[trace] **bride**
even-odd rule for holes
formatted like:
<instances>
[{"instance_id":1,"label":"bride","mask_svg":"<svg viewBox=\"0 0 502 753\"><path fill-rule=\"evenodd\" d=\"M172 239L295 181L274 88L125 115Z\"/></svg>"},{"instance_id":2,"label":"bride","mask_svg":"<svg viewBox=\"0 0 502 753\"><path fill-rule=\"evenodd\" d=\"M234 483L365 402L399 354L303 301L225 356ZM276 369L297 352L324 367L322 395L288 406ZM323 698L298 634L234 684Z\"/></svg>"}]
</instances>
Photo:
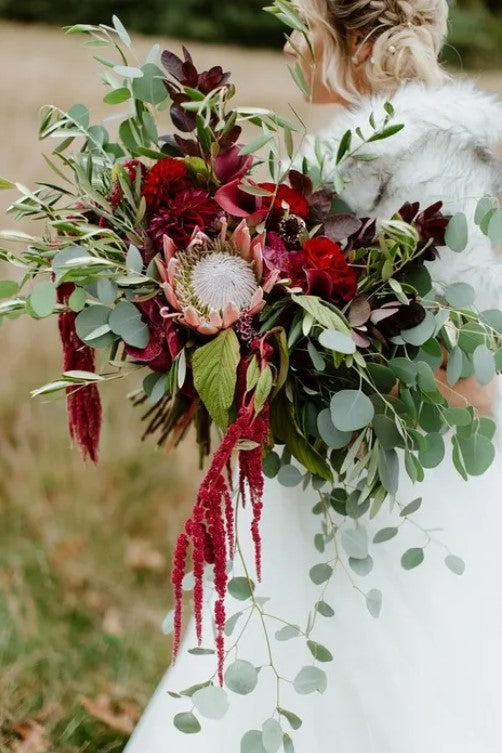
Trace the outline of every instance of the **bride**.
<instances>
[{"instance_id":1,"label":"bride","mask_svg":"<svg viewBox=\"0 0 502 753\"><path fill-rule=\"evenodd\" d=\"M375 532L386 526L399 526L399 534L388 543L371 544L372 572L355 574L343 560L324 598L335 610L333 618L319 617L315 639L331 648L335 660L324 665L329 679L325 692L300 696L287 684L277 704L275 672L290 678L309 660L303 641L273 639L281 625L269 619L252 618L239 644L239 657L261 667L257 689L250 699L230 692L230 709L221 721L204 720L199 734L184 735L171 724L174 715L191 709L190 699L168 695L205 680L213 670L214 658L187 654L196 644L194 626L189 626L178 662L166 673L126 749L128 753L265 753L258 731L278 705L302 717L302 726L293 732L283 715L278 719L295 744L286 740L285 753L493 753L501 753L500 697L502 690L502 589L500 575L500 533L502 529L501 456L483 477L464 483L449 461L430 473L425 482L414 487L403 477L398 500L402 506L421 496L424 504L413 516L401 518L399 506L364 522L372 542ZM359 216L390 217L408 197L426 206L441 198L448 212L465 211L472 225L469 247L461 255L444 250L430 268L436 282L468 281L476 290L481 310L501 304L502 268L493 249L474 224L473 213L478 197L497 194L499 174L493 153L502 134L502 112L494 101L465 82L450 80L437 61L447 28L447 0L298 0L299 10L311 33L311 53L301 34L295 33L285 52L296 57L311 87L312 101L343 104L344 110L325 137L326 153L348 128L366 131L370 112L379 113L389 98L404 129L396 136L370 145L376 160L349 164L343 198ZM263 571L265 584L256 594L269 599L263 611L304 627L318 594L307 573L320 559L312 543L320 522L312 513L316 493L285 488L271 480L265 489ZM497 400L493 386L484 389L469 379L450 389L441 370L436 376L452 405L474 404L481 413L496 413ZM409 572L400 567L400 555L410 547L424 547L425 563ZM366 610L365 596L372 588L383 591L383 606L378 620ZM448 554L465 559L466 571L460 578L443 564ZM228 597L228 615L244 610L241 602ZM244 557L252 561L251 549L243 532ZM248 524L243 511L239 522L244 533Z\"/></svg>"}]
</instances>

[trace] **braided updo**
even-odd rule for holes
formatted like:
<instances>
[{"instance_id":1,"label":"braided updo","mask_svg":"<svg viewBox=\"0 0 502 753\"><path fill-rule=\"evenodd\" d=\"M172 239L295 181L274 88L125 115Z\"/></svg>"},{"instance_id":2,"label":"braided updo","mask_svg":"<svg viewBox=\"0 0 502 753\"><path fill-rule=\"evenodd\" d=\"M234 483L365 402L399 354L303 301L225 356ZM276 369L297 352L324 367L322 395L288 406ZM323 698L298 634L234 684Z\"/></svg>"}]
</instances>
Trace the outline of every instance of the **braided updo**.
<instances>
[{"instance_id":1,"label":"braided updo","mask_svg":"<svg viewBox=\"0 0 502 753\"><path fill-rule=\"evenodd\" d=\"M307 23L320 29L326 37L324 59L322 63L325 82L335 88L349 100L354 100L360 92L360 87L354 82L352 56L349 41L355 38L373 44L372 55L364 62L364 77L368 91L391 91L404 80L420 81L432 86L442 82L447 76L437 60L447 34L448 5L446 0L297 0L297 5Z\"/></svg>"}]
</instances>

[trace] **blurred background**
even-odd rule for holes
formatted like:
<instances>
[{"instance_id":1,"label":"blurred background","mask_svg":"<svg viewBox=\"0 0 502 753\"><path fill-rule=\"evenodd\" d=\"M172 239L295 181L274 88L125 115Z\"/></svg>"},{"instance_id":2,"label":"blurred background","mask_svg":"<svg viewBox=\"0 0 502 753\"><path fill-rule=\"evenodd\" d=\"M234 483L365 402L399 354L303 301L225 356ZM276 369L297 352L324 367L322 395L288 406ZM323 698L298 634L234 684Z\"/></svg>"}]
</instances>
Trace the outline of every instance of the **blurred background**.
<instances>
[{"instance_id":1,"label":"blurred background","mask_svg":"<svg viewBox=\"0 0 502 753\"><path fill-rule=\"evenodd\" d=\"M198 475L190 441L169 456L151 443L140 444L140 416L125 399L132 385L124 381L107 385L102 392L105 410L101 463L97 468L82 465L77 450L71 448L66 433L65 407L62 401L30 400L29 391L60 374L60 354L55 320L36 324L20 319L0 329L1 378L0 383L0 753L117 753L122 750L137 718L169 660L170 642L160 628L170 608L169 563L172 544L193 497ZM142 58L155 42L177 51L181 39L187 41L199 67L219 64L232 71L240 103L271 107L285 115L292 104L312 130L326 124L333 113L326 107L307 107L293 85L279 50L284 40L282 27L261 11L258 0L0 0L0 176L29 185L48 175L37 138L38 110L46 102L65 108L79 101L89 105L95 121L109 114L102 102L103 93L90 49L62 33L58 26L81 22L109 22L114 12L135 33L135 47ZM502 94L502 0L460 0L452 6L451 35L444 54L447 65L475 76L483 88ZM14 219L4 212L14 196L6 190L0 193L0 227L14 227Z\"/></svg>"}]
</instances>

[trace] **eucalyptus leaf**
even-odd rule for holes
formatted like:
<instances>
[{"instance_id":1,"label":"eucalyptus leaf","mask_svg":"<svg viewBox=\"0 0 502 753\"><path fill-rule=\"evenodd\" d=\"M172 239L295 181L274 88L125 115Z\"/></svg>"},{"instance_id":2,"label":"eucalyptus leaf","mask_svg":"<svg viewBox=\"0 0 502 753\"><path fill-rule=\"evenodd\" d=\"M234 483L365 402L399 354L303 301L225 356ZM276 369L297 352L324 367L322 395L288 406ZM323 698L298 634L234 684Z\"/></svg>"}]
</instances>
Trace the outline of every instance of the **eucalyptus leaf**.
<instances>
[{"instance_id":1,"label":"eucalyptus leaf","mask_svg":"<svg viewBox=\"0 0 502 753\"><path fill-rule=\"evenodd\" d=\"M275 635L276 640L283 642L290 640L297 637L301 634L300 627L293 625L286 625L276 632Z\"/></svg>"},{"instance_id":2,"label":"eucalyptus leaf","mask_svg":"<svg viewBox=\"0 0 502 753\"><path fill-rule=\"evenodd\" d=\"M445 559L445 564L454 574L458 575L462 575L465 571L465 563L463 559L455 555L449 554Z\"/></svg>"},{"instance_id":3,"label":"eucalyptus leaf","mask_svg":"<svg viewBox=\"0 0 502 753\"><path fill-rule=\"evenodd\" d=\"M486 345L482 344L477 347L472 356L474 371L477 381L482 385L489 385L495 377L496 371L495 359L491 350Z\"/></svg>"},{"instance_id":4,"label":"eucalyptus leaf","mask_svg":"<svg viewBox=\"0 0 502 753\"><path fill-rule=\"evenodd\" d=\"M446 245L452 250L456 252L463 252L467 246L468 240L468 225L466 216L462 213L456 213L450 220L446 229L445 238Z\"/></svg>"},{"instance_id":5,"label":"eucalyptus leaf","mask_svg":"<svg viewBox=\"0 0 502 753\"><path fill-rule=\"evenodd\" d=\"M308 640L307 645L315 660L323 663L327 663L333 661L333 656L329 650L324 646L312 640Z\"/></svg>"},{"instance_id":6,"label":"eucalyptus leaf","mask_svg":"<svg viewBox=\"0 0 502 753\"><path fill-rule=\"evenodd\" d=\"M289 464L290 465L283 465L280 469L277 475L278 482L283 486L290 488L298 486L303 480L303 475L297 467Z\"/></svg>"},{"instance_id":7,"label":"eucalyptus leaf","mask_svg":"<svg viewBox=\"0 0 502 753\"><path fill-rule=\"evenodd\" d=\"M349 432L358 430L368 425L373 419L375 412L373 405L369 398L361 390L350 390L346 389L337 393L332 397L330 406L333 425L341 431Z\"/></svg>"},{"instance_id":8,"label":"eucalyptus leaf","mask_svg":"<svg viewBox=\"0 0 502 753\"><path fill-rule=\"evenodd\" d=\"M331 577L333 573L333 569L332 566L326 563L321 563L314 566L310 569L309 575L314 584L320 585L328 581Z\"/></svg>"},{"instance_id":9,"label":"eucalyptus leaf","mask_svg":"<svg viewBox=\"0 0 502 753\"><path fill-rule=\"evenodd\" d=\"M336 449L340 449L347 446L352 438L353 431L343 432L336 428L333 423L330 409L323 409L319 414L317 418L317 428L321 438L329 448Z\"/></svg>"},{"instance_id":10,"label":"eucalyptus leaf","mask_svg":"<svg viewBox=\"0 0 502 753\"><path fill-rule=\"evenodd\" d=\"M278 713L286 719L289 723L292 729L296 731L301 728L302 724L302 719L298 716L292 712L280 707L277 708Z\"/></svg>"},{"instance_id":11,"label":"eucalyptus leaf","mask_svg":"<svg viewBox=\"0 0 502 753\"><path fill-rule=\"evenodd\" d=\"M250 599L254 591L255 585L251 580L243 576L231 578L228 582L227 589L230 595L236 599L242 601Z\"/></svg>"},{"instance_id":12,"label":"eucalyptus leaf","mask_svg":"<svg viewBox=\"0 0 502 753\"><path fill-rule=\"evenodd\" d=\"M369 554L365 559L357 559L350 557L348 561L351 568L356 574L362 577L368 575L373 569L374 564L373 559Z\"/></svg>"},{"instance_id":13,"label":"eucalyptus leaf","mask_svg":"<svg viewBox=\"0 0 502 753\"><path fill-rule=\"evenodd\" d=\"M262 743L267 753L277 753L282 746L283 738L283 733L280 725L278 721L272 718L270 718L263 723L262 728Z\"/></svg>"},{"instance_id":14,"label":"eucalyptus leaf","mask_svg":"<svg viewBox=\"0 0 502 753\"><path fill-rule=\"evenodd\" d=\"M350 557L363 560L368 556L368 537L366 529L362 527L351 529L343 529L341 535L341 542L345 552Z\"/></svg>"},{"instance_id":15,"label":"eucalyptus leaf","mask_svg":"<svg viewBox=\"0 0 502 753\"><path fill-rule=\"evenodd\" d=\"M371 589L366 595L366 603L368 610L373 617L377 619L380 615L382 606L382 594L380 590L376 589Z\"/></svg>"},{"instance_id":16,"label":"eucalyptus leaf","mask_svg":"<svg viewBox=\"0 0 502 753\"><path fill-rule=\"evenodd\" d=\"M54 283L51 281L48 280L37 283L34 287L29 299L32 308L36 315L42 318L51 315L55 309L57 301L56 289Z\"/></svg>"},{"instance_id":17,"label":"eucalyptus leaf","mask_svg":"<svg viewBox=\"0 0 502 753\"><path fill-rule=\"evenodd\" d=\"M267 752L263 745L262 732L258 730L251 730L245 733L241 741L240 749L240 753L267 753Z\"/></svg>"},{"instance_id":18,"label":"eucalyptus leaf","mask_svg":"<svg viewBox=\"0 0 502 753\"><path fill-rule=\"evenodd\" d=\"M258 681L258 674L255 668L250 662L239 659L234 662L227 667L224 677L225 683L230 690L240 695L249 695L255 688Z\"/></svg>"},{"instance_id":19,"label":"eucalyptus leaf","mask_svg":"<svg viewBox=\"0 0 502 753\"><path fill-rule=\"evenodd\" d=\"M307 695L316 692L324 693L327 687L327 680L326 673L318 667L312 666L305 666L300 671L295 678L293 684L295 691L301 695Z\"/></svg>"},{"instance_id":20,"label":"eucalyptus leaf","mask_svg":"<svg viewBox=\"0 0 502 753\"><path fill-rule=\"evenodd\" d=\"M408 549L402 556L401 561L402 567L406 570L411 570L421 565L424 560L424 552L423 548L416 547Z\"/></svg>"},{"instance_id":21,"label":"eucalyptus leaf","mask_svg":"<svg viewBox=\"0 0 502 753\"><path fill-rule=\"evenodd\" d=\"M115 308L112 309L108 322L112 331L123 339L126 344L143 350L147 345L149 341L150 335L148 327L142 318L140 310L132 303L128 301L120 301Z\"/></svg>"},{"instance_id":22,"label":"eucalyptus leaf","mask_svg":"<svg viewBox=\"0 0 502 753\"><path fill-rule=\"evenodd\" d=\"M223 718L228 710L229 706L228 698L225 690L219 687L209 686L196 691L192 696L192 700L196 709L205 718L218 720Z\"/></svg>"},{"instance_id":23,"label":"eucalyptus leaf","mask_svg":"<svg viewBox=\"0 0 502 753\"><path fill-rule=\"evenodd\" d=\"M201 731L201 726L196 716L190 712L182 712L174 715L173 722L174 726L180 731L186 734L194 734Z\"/></svg>"},{"instance_id":24,"label":"eucalyptus leaf","mask_svg":"<svg viewBox=\"0 0 502 753\"><path fill-rule=\"evenodd\" d=\"M399 478L399 459L396 450L392 449L385 449L381 447L378 452L378 471L380 480L385 490L390 494L394 495L398 492Z\"/></svg>"},{"instance_id":25,"label":"eucalyptus leaf","mask_svg":"<svg viewBox=\"0 0 502 753\"><path fill-rule=\"evenodd\" d=\"M469 284L462 282L456 282L447 287L444 294L447 301L451 306L458 308L463 308L471 306L475 302L476 294L474 288Z\"/></svg>"},{"instance_id":26,"label":"eucalyptus leaf","mask_svg":"<svg viewBox=\"0 0 502 753\"><path fill-rule=\"evenodd\" d=\"M376 533L373 539L374 544L386 542L394 538L398 533L398 528L394 527L388 527L380 530Z\"/></svg>"},{"instance_id":27,"label":"eucalyptus leaf","mask_svg":"<svg viewBox=\"0 0 502 753\"><path fill-rule=\"evenodd\" d=\"M331 329L326 329L321 332L319 339L320 344L325 348L329 350L344 354L353 354L356 350L356 346L352 337L344 332Z\"/></svg>"},{"instance_id":28,"label":"eucalyptus leaf","mask_svg":"<svg viewBox=\"0 0 502 753\"><path fill-rule=\"evenodd\" d=\"M427 310L425 318L419 325L409 329L402 330L400 334L403 340L407 343L416 346L421 346L426 342L434 335L436 327L436 321L434 315L429 311Z\"/></svg>"}]
</instances>

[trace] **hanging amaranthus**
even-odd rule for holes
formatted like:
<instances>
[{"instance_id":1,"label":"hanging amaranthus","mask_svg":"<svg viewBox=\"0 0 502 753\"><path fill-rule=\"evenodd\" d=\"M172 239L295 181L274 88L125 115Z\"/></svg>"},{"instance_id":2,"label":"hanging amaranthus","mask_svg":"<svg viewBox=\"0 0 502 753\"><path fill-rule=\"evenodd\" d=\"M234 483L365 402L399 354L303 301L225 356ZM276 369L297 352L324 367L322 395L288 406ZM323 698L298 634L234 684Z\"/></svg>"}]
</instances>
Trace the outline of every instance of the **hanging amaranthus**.
<instances>
[{"instance_id":1,"label":"hanging amaranthus","mask_svg":"<svg viewBox=\"0 0 502 753\"><path fill-rule=\"evenodd\" d=\"M84 459L90 458L93 462L97 462L102 413L102 409L98 389L94 383L89 385L66 388L67 402L68 423L70 435L80 446ZM63 371L80 371L95 372L94 350L82 343L77 334L75 327L76 312L68 310L61 313L58 320L60 336L63 348ZM70 283L66 283L57 287L58 302L65 305L75 286Z\"/></svg>"},{"instance_id":2,"label":"hanging amaranthus","mask_svg":"<svg viewBox=\"0 0 502 753\"><path fill-rule=\"evenodd\" d=\"M226 473L228 463L240 440L251 441L257 445L253 450L239 450L240 483L248 485L253 511L251 530L255 546L258 575L261 568L261 547L259 525L262 507L263 479L261 468L261 447L269 433L268 405L257 417L251 404L241 408L235 421L228 429L220 446L214 455L209 469L199 489L193 512L178 540L175 550L172 577L175 601L174 635L173 652L174 658L179 650L182 622L182 582L185 572L186 553L189 541L192 545L192 561L194 581L193 595L196 632L199 646L202 640L203 586L204 567L206 563L214 565L214 586L217 598L214 609L219 682L223 681L225 611L225 598L227 586L227 560L234 555L234 516L231 497L230 482Z\"/></svg>"}]
</instances>

